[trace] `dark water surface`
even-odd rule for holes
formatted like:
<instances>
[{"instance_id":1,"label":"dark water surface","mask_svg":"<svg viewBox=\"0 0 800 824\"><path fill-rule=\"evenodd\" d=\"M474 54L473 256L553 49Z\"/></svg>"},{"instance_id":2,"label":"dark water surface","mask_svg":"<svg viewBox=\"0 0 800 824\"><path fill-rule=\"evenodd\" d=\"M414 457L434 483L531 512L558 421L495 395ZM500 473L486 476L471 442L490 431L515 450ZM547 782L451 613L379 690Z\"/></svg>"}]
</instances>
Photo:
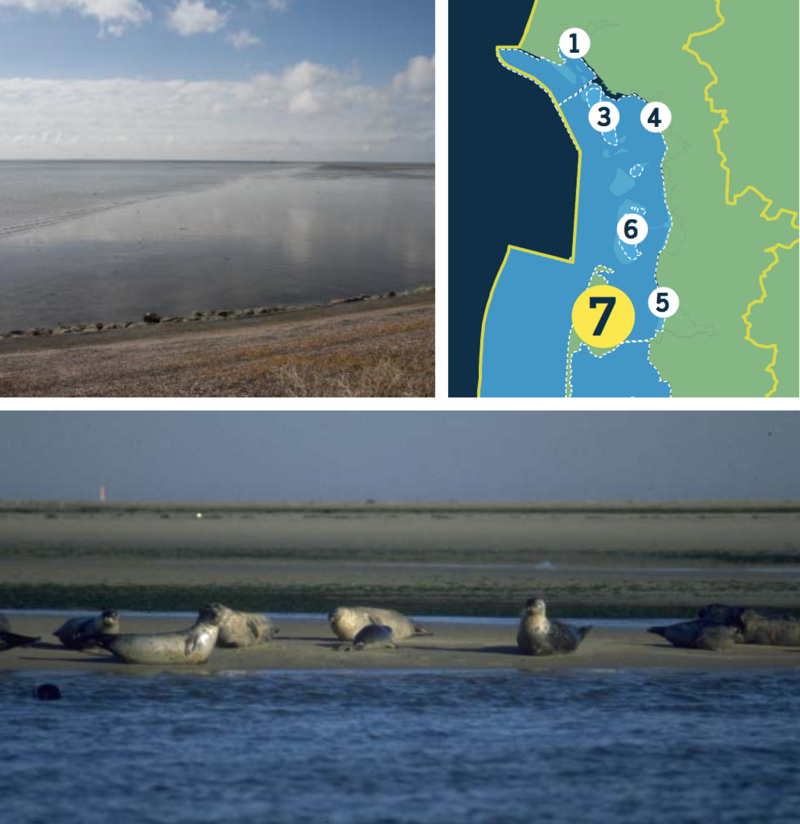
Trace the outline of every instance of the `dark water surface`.
<instances>
[{"instance_id":1,"label":"dark water surface","mask_svg":"<svg viewBox=\"0 0 800 824\"><path fill-rule=\"evenodd\" d=\"M3 820L20 824L39 822L308 822L671 822L795 822L800 801L800 673L796 671L721 673L693 671L582 670L556 674L508 672L350 673L305 672L138 677L82 674L16 674L0 676L0 793ZM48 679L60 684L65 699L44 704L30 697L33 686Z\"/></svg>"},{"instance_id":2,"label":"dark water surface","mask_svg":"<svg viewBox=\"0 0 800 824\"><path fill-rule=\"evenodd\" d=\"M356 294L400 290L434 282L434 166L424 165L340 164L66 162L4 163L0 167L0 329L75 322L138 320L145 311L182 316L197 310L318 302Z\"/></svg>"}]
</instances>

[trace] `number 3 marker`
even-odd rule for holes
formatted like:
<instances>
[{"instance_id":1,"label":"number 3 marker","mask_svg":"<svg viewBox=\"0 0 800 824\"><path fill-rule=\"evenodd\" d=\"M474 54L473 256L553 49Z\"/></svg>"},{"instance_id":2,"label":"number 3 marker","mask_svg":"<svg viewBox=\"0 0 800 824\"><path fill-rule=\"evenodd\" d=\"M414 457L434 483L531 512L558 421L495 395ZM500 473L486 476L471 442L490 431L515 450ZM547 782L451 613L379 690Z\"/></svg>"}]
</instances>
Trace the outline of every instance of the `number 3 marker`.
<instances>
[{"instance_id":1,"label":"number 3 marker","mask_svg":"<svg viewBox=\"0 0 800 824\"><path fill-rule=\"evenodd\" d=\"M600 132L607 132L615 129L618 124L620 119L620 115L619 111L615 105L609 101L602 101L593 105L589 112L589 121L591 126L596 130Z\"/></svg>"}]
</instances>

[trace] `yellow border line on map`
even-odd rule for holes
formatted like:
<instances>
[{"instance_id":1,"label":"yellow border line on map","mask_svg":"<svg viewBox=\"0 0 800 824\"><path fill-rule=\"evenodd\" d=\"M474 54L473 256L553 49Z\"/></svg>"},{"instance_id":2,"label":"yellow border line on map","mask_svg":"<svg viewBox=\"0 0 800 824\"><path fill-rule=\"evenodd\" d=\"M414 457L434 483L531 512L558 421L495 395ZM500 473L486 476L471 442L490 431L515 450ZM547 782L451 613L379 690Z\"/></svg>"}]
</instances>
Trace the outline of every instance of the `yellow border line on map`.
<instances>
[{"instance_id":1,"label":"yellow border line on map","mask_svg":"<svg viewBox=\"0 0 800 824\"><path fill-rule=\"evenodd\" d=\"M766 349L773 349L774 353L771 363L764 370L771 374L773 379L773 389L764 397L769 397L776 391L778 384L778 380L774 371L774 367L777 359L778 349L776 344L768 345L761 344L754 340L750 335L752 324L748 319L752 308L755 304L762 304L767 297L767 293L764 284L764 280L770 271L779 261L779 257L776 250L780 248L788 251L800 242L800 237L787 246L779 243L763 251L766 253L772 253L774 257L773 261L762 273L759 279L759 284L763 295L758 299L753 300L748 306L746 313L741 316L747 327L745 339L759 348Z\"/></svg>"},{"instance_id":2,"label":"yellow border line on map","mask_svg":"<svg viewBox=\"0 0 800 824\"><path fill-rule=\"evenodd\" d=\"M722 150L719 134L724 125L728 124L727 109L714 109L714 99L707 94L711 87L718 83L718 78L712 67L701 59L698 53L689 47L692 39L712 32L724 25L725 20L720 11L720 0L716 0L716 13L720 20L715 26L704 31L690 34L682 49L695 56L699 64L707 68L714 79L704 88L704 98L710 105L711 112L722 116L719 126L713 130L717 146L717 152L721 157L720 167L726 172L725 199L727 205L736 205L739 198L751 190L757 194L766 205L759 216L768 221L775 221L784 213L793 215L791 226L798 230L798 212L782 208L772 217L766 216L774 201L768 198L753 186L748 186L740 193L730 199L730 175L731 171L727 165L727 157ZM775 259L760 276L759 282L763 295L749 304L746 312L742 317L747 327L745 339L759 348L775 350L772 361L765 371L771 374L774 382L772 390L764 397L769 397L777 390L778 382L774 369L777 358L777 345L761 345L750 336L752 325L747 319L751 308L754 304L763 302L767 295L762 281L769 271L778 261L777 248L791 249L800 239L797 239L789 246L778 244L765 250L765 253L773 253Z\"/></svg>"},{"instance_id":3,"label":"yellow border line on map","mask_svg":"<svg viewBox=\"0 0 800 824\"><path fill-rule=\"evenodd\" d=\"M481 397L481 393L484 339L486 321L496 286L507 262L511 249L572 264L575 262L575 255L577 231L578 206L582 152L578 143L556 99L548 87L537 78L507 63L500 55L501 50L521 48L529 29L538 3L534 3L522 38L516 46L496 46L496 55L499 61L510 70L526 76L532 80L549 95L578 150L578 163L576 181L575 209L573 227L573 236L571 257L567 259L550 255L516 246L509 245L502 263L493 283L484 313L481 331L479 363L479 376L477 392L477 397Z\"/></svg>"}]
</instances>

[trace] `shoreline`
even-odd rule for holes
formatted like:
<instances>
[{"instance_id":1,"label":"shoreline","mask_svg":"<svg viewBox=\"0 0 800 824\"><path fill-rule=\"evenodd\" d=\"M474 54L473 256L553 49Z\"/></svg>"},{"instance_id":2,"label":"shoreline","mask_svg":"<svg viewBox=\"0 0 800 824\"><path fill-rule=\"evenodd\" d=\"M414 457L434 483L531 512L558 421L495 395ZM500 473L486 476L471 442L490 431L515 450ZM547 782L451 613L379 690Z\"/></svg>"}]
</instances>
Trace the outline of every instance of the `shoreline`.
<instances>
[{"instance_id":1,"label":"shoreline","mask_svg":"<svg viewBox=\"0 0 800 824\"><path fill-rule=\"evenodd\" d=\"M364 294L330 300L326 302L292 305L275 304L235 309L207 310L195 310L188 316L162 316L155 312L146 312L141 321L58 323L54 328L37 326L0 332L0 340L13 340L21 338L42 337L79 334L95 334L104 332L157 327L161 325L192 323L190 324L250 319L279 314L300 312L368 301L386 301L435 291L435 285L423 285L399 292L392 290L379 294Z\"/></svg>"},{"instance_id":2,"label":"shoreline","mask_svg":"<svg viewBox=\"0 0 800 824\"><path fill-rule=\"evenodd\" d=\"M184 322L141 323L124 328L96 329L79 333L15 335L0 342L0 397L432 397L435 391L435 287L420 287L410 292L390 297L344 299L334 303L263 314L232 313Z\"/></svg>"},{"instance_id":3,"label":"shoreline","mask_svg":"<svg viewBox=\"0 0 800 824\"><path fill-rule=\"evenodd\" d=\"M119 662L106 652L76 652L62 647L49 634L59 626L58 620L47 616L14 616L12 631L42 637L40 646L16 648L0 654L0 672L61 671L148 675L164 672L205 675L227 671L247 672L293 670L404 670L408 671L517 669L522 672L633 668L688 669L705 671L796 668L800 663L800 649L739 645L722 652L676 649L663 640L642 630L597 626L574 654L538 658L520 655L516 650L516 627L436 623L433 636L410 639L395 650L345 652L337 648L343 643L334 637L326 621L302 620L278 623L279 636L265 646L245 649L216 649L206 665L155 666L132 665ZM142 618L125 616L122 622L122 632L159 632L186 628L191 622L184 618Z\"/></svg>"}]
</instances>

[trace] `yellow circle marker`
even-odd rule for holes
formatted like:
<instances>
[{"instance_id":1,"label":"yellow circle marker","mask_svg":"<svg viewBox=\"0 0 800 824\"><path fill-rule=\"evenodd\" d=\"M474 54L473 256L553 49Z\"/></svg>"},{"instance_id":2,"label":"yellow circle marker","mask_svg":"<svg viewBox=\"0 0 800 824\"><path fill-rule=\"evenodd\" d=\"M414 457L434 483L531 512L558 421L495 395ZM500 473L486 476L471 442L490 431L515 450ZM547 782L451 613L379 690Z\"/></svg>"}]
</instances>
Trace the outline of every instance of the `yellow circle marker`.
<instances>
[{"instance_id":1,"label":"yellow circle marker","mask_svg":"<svg viewBox=\"0 0 800 824\"><path fill-rule=\"evenodd\" d=\"M588 289L580 295L573 306L572 315L573 327L581 340L593 346L605 349L615 347L627 339L633 328L635 320L635 312L633 304L626 294L619 289L608 285L598 285Z\"/></svg>"}]
</instances>

